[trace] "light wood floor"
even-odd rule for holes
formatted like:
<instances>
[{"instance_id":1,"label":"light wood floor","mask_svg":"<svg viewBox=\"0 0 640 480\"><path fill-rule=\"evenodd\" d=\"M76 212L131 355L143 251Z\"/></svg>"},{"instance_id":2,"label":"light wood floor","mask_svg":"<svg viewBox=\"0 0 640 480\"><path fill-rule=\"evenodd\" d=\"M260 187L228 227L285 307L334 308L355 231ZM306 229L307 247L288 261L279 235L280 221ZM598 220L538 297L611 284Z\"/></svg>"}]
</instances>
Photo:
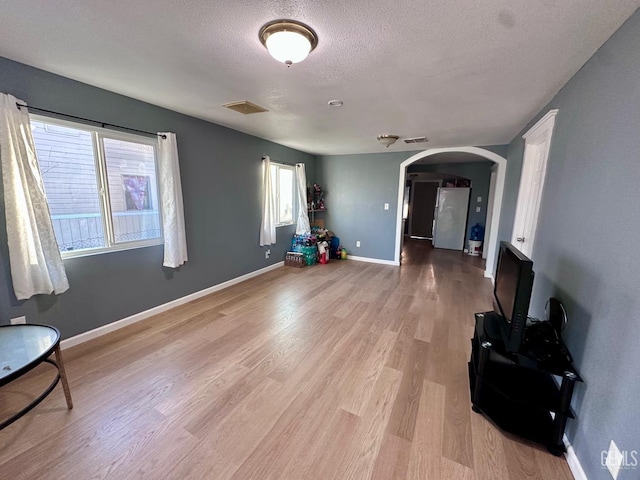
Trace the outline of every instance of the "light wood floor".
<instances>
[{"instance_id":1,"label":"light wood floor","mask_svg":"<svg viewBox=\"0 0 640 480\"><path fill-rule=\"evenodd\" d=\"M301 269L285 267L63 352L75 407L68 412L60 385L39 407L0 433L0 479L135 479L372 479L572 479L565 460L548 454L546 449L506 436L470 409L467 369L474 312L490 310L491 285L483 276L481 261L457 252L434 250L415 240L406 245L406 262L401 268L343 260ZM53 367L45 366L0 390L0 403L6 413L46 383Z\"/></svg>"}]
</instances>

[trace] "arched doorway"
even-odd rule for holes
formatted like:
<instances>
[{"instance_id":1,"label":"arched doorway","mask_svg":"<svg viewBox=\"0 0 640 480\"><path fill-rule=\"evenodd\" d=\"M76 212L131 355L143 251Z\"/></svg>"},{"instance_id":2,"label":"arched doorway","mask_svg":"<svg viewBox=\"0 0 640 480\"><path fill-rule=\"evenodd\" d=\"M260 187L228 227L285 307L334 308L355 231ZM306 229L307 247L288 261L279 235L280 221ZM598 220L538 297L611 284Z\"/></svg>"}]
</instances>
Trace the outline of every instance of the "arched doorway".
<instances>
[{"instance_id":1,"label":"arched doorway","mask_svg":"<svg viewBox=\"0 0 640 480\"><path fill-rule=\"evenodd\" d=\"M402 240L402 214L404 191L406 176L406 167L423 158L442 153L456 152L471 153L485 158L497 164L497 169L494 200L491 215L490 229L487 233L486 244L488 248L484 277L493 278L493 271L497 246L497 240L501 207L504 188L506 165L507 161L504 157L485 149L477 147L450 147L425 150L410 157L400 164L396 226L396 239L394 261L396 265L400 265L400 259Z\"/></svg>"}]
</instances>

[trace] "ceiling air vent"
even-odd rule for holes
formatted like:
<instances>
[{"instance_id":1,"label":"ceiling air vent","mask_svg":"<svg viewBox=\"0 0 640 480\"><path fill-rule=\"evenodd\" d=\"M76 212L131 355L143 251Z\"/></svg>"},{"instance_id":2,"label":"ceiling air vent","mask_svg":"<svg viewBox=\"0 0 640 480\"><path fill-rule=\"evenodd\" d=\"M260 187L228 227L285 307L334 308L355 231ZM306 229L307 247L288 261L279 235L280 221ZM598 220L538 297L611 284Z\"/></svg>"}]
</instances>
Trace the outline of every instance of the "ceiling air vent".
<instances>
[{"instance_id":1,"label":"ceiling air vent","mask_svg":"<svg viewBox=\"0 0 640 480\"><path fill-rule=\"evenodd\" d=\"M403 139L404 142L408 144L419 143L423 143L428 141L428 139L424 136L420 136L422 137L417 137L407 138Z\"/></svg>"},{"instance_id":2,"label":"ceiling air vent","mask_svg":"<svg viewBox=\"0 0 640 480\"><path fill-rule=\"evenodd\" d=\"M245 100L246 101L241 101L228 103L223 105L223 107L228 108L239 113L245 114L245 115L257 113L267 112L268 110L264 108Z\"/></svg>"}]
</instances>

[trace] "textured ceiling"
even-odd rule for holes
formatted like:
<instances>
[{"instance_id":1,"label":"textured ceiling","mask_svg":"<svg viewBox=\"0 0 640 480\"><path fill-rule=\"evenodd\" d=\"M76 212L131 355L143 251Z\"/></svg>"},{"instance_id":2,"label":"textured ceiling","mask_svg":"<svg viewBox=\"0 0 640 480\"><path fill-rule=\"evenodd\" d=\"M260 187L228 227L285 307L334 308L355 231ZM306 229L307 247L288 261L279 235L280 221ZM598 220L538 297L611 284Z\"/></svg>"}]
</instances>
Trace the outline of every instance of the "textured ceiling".
<instances>
[{"instance_id":1,"label":"textured ceiling","mask_svg":"<svg viewBox=\"0 0 640 480\"><path fill-rule=\"evenodd\" d=\"M365 153L387 151L376 140L376 134L389 133L406 137L426 135L430 143L410 146L400 141L387 150L397 151L450 146L502 144L509 141L640 5L640 0L397 0L306 1L116 0L22 0L2 2L0 21L0 55L30 65L315 154ZM305 61L288 68L272 59L257 38L261 25L278 18L291 18L307 23L319 34L319 45ZM222 104L245 99L267 108L270 112L246 116L223 108ZM332 108L326 104L331 98L344 101L344 107Z\"/></svg>"}]
</instances>

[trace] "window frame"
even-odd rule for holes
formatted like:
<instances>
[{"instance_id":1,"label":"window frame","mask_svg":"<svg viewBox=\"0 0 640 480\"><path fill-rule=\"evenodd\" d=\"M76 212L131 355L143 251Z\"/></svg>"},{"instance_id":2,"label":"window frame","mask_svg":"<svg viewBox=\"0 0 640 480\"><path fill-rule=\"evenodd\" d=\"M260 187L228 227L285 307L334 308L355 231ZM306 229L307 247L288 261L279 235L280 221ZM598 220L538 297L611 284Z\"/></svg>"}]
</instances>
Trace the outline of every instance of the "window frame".
<instances>
[{"instance_id":1,"label":"window frame","mask_svg":"<svg viewBox=\"0 0 640 480\"><path fill-rule=\"evenodd\" d=\"M32 121L86 131L91 135L97 187L98 191L99 211L103 228L106 246L72 250L60 251L62 259L83 257L160 245L164 244L162 217L162 207L158 167L158 139L148 136L118 131L63 119L30 113L28 118ZM116 242L114 234L113 217L108 176L107 161L105 152L104 139L109 139L152 146L153 150L155 173L159 221L160 236L150 239ZM41 168L39 159L37 168Z\"/></svg>"},{"instance_id":2,"label":"window frame","mask_svg":"<svg viewBox=\"0 0 640 480\"><path fill-rule=\"evenodd\" d=\"M275 178L272 178L272 183L275 187L275 199L276 227L281 227L295 225L297 216L296 193L296 185L297 179L295 166L285 164L272 161L270 163L271 167L276 167L276 174ZM281 222L280 219L280 178L278 173L280 169L290 170L292 173L292 217L290 222Z\"/></svg>"}]
</instances>

